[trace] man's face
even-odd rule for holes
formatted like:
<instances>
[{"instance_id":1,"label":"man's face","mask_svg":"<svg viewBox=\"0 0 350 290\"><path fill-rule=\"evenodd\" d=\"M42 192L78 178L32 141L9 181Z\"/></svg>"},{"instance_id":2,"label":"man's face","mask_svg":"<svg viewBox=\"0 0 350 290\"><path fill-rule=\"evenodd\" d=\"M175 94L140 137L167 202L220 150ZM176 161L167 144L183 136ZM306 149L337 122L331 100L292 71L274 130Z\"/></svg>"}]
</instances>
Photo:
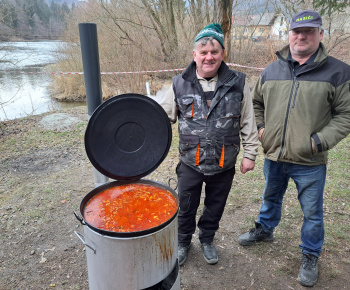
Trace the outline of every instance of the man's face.
<instances>
[{"instance_id":1,"label":"man's face","mask_svg":"<svg viewBox=\"0 0 350 290\"><path fill-rule=\"evenodd\" d=\"M200 76L204 78L210 77L214 77L217 73L223 59L224 51L218 41L214 39L212 44L209 40L205 46L199 44L195 50L193 50L193 58L196 63L197 71Z\"/></svg>"},{"instance_id":2,"label":"man's face","mask_svg":"<svg viewBox=\"0 0 350 290\"><path fill-rule=\"evenodd\" d=\"M317 51L319 44L323 38L323 29L320 34L318 27L303 27L299 28L293 29L289 35L290 50L293 57L301 58L305 58L309 57Z\"/></svg>"}]
</instances>

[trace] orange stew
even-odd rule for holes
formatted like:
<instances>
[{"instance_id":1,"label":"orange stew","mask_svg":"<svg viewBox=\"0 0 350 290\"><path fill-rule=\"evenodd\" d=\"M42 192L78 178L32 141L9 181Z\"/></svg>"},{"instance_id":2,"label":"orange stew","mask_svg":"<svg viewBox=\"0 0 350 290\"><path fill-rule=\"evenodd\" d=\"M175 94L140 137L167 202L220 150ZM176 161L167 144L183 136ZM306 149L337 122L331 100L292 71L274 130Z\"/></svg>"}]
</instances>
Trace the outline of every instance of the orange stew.
<instances>
[{"instance_id":1,"label":"orange stew","mask_svg":"<svg viewBox=\"0 0 350 290\"><path fill-rule=\"evenodd\" d=\"M168 191L151 185L139 184L130 184L114 187L103 191L92 198L87 204L84 210L84 217L87 222L93 226L104 230L118 232L130 232L146 230L157 226L169 220L177 211L177 205L175 197Z\"/></svg>"}]
</instances>

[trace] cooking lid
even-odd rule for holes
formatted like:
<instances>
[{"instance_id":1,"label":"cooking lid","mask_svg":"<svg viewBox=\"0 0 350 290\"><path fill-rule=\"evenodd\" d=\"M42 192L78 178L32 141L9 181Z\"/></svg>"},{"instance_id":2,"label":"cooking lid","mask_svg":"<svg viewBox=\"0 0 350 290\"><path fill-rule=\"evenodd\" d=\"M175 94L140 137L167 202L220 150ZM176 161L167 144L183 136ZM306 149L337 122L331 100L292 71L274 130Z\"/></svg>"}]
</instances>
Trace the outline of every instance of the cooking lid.
<instances>
[{"instance_id":1,"label":"cooking lid","mask_svg":"<svg viewBox=\"0 0 350 290\"><path fill-rule=\"evenodd\" d=\"M89 159L95 168L104 175L117 180L125 180L138 179L150 173L157 168L164 159L168 153L172 138L172 134L170 122L164 110L157 102L150 98L143 95L135 94L122 94L109 99L100 105L94 112L89 120L85 134L85 148Z\"/></svg>"}]
</instances>

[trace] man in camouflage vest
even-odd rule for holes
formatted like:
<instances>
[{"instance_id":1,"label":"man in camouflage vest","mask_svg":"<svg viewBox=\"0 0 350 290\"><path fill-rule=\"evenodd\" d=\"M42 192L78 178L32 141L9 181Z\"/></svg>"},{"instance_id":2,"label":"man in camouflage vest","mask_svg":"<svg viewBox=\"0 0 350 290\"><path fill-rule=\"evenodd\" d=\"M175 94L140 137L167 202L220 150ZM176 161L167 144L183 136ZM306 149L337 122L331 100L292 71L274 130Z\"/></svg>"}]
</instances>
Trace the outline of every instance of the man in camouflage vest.
<instances>
[{"instance_id":1,"label":"man in camouflage vest","mask_svg":"<svg viewBox=\"0 0 350 290\"><path fill-rule=\"evenodd\" d=\"M191 244L191 240L196 228L196 214L199 206L203 183L205 183L205 195L203 212L198 222L199 238L204 257L207 263L215 265L218 261L218 254L213 242L215 233L218 229L235 173L235 165L241 142L244 150L240 170L243 174L254 169L259 144L257 130L250 92L245 80L245 74L232 70L223 62L224 48L224 36L220 25L215 23L204 28L196 37L193 52L193 60L182 74L174 77L172 85L160 103L174 124L178 119L179 143L179 163L176 170L178 181L178 188L180 209L178 219L178 236L179 240L178 257L180 266L185 262Z\"/></svg>"}]
</instances>

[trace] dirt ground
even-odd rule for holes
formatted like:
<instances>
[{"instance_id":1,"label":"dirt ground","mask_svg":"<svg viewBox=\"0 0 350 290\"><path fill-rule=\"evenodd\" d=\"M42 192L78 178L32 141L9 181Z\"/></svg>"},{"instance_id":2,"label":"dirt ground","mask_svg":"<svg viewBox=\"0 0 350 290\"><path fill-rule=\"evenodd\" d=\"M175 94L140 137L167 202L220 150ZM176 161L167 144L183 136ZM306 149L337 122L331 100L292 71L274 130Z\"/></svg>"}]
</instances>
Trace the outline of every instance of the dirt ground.
<instances>
[{"instance_id":1,"label":"dirt ground","mask_svg":"<svg viewBox=\"0 0 350 290\"><path fill-rule=\"evenodd\" d=\"M57 129L43 127L42 118L53 113L0 123L0 286L0 290L25 289L88 289L87 265L84 246L73 231L83 232L83 227L73 214L74 210L79 212L79 205L84 196L94 188L93 169L85 153L83 136L87 120L86 108L79 107L64 112L76 118L73 125L62 126ZM282 239L278 234L274 242L247 248L240 247L237 241L238 236L252 226L252 221L245 218L249 215L256 216L259 208L259 201L251 205L229 201L215 241L219 254L219 262L215 265L209 265L204 261L196 234L186 263L180 270L181 290L222 289L303 289L296 280L300 265L298 245L298 231L295 232L295 240ZM346 244L338 252L325 250L320 259L320 278L314 289L350 289L350 250ZM176 144L171 149L167 157L156 171L145 178L168 184L168 180L175 177L174 173L177 162ZM237 172L233 187L249 182L250 175L244 176ZM291 242L293 247L292 251L285 251ZM258 167L255 172L263 175ZM250 191L241 193L249 195Z\"/></svg>"}]
</instances>

